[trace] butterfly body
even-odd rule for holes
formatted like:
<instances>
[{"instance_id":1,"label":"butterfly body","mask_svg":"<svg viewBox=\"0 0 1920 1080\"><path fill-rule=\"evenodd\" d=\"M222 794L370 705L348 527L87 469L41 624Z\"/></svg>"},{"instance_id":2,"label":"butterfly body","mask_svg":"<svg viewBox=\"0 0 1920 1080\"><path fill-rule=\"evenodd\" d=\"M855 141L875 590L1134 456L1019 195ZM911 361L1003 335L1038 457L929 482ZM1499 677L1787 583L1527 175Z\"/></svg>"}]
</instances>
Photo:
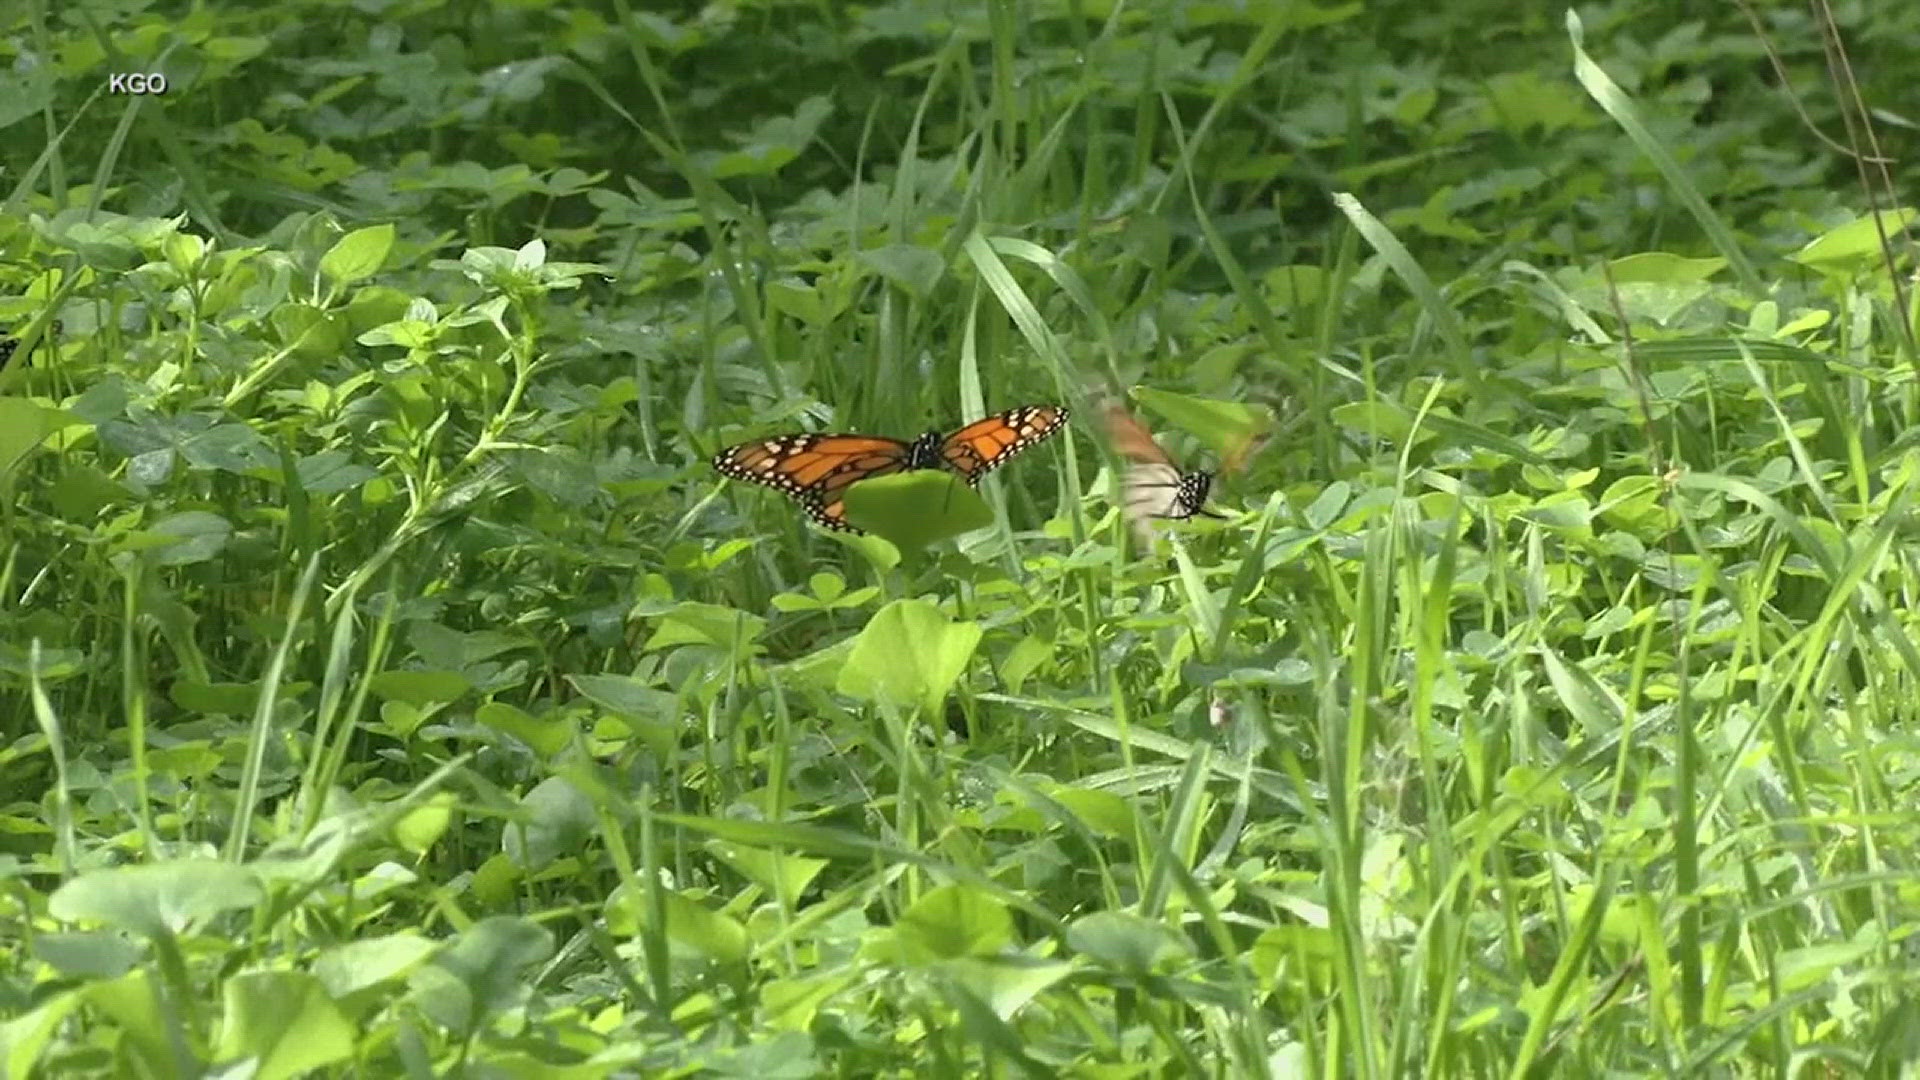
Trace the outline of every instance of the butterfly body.
<instances>
[{"instance_id":1,"label":"butterfly body","mask_svg":"<svg viewBox=\"0 0 1920 1080\"><path fill-rule=\"evenodd\" d=\"M859 481L911 470L933 469L950 471L975 487L983 475L1058 431L1068 416L1067 408L1051 405L1029 405L992 415L947 434L932 430L909 442L877 435L794 433L732 445L715 456L711 464L725 476L770 487L796 500L813 520L833 530L862 532L845 520L844 492Z\"/></svg>"}]
</instances>

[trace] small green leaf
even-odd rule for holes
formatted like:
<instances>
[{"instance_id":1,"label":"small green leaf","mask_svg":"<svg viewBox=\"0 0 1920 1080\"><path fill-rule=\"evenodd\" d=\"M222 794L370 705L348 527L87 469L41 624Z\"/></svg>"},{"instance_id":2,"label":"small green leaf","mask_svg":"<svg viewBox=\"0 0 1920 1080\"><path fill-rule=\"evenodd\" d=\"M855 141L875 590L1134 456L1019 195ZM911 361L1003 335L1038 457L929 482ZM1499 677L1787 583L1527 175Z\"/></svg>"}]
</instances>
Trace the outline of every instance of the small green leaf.
<instances>
[{"instance_id":1,"label":"small green leaf","mask_svg":"<svg viewBox=\"0 0 1920 1080\"><path fill-rule=\"evenodd\" d=\"M347 285L370 277L379 270L393 247L396 231L392 223L355 230L340 239L320 260L319 266L321 273L337 285Z\"/></svg>"},{"instance_id":2,"label":"small green leaf","mask_svg":"<svg viewBox=\"0 0 1920 1080\"><path fill-rule=\"evenodd\" d=\"M183 277L192 277L206 251L206 242L197 235L186 233L176 233L166 238L161 245L163 257L172 269Z\"/></svg>"},{"instance_id":3,"label":"small green leaf","mask_svg":"<svg viewBox=\"0 0 1920 1080\"><path fill-rule=\"evenodd\" d=\"M829 974L794 978L777 978L757 985L760 1023L779 1030L801 1032L811 1028L820 1008L857 982L860 976L851 970L839 970Z\"/></svg>"},{"instance_id":4,"label":"small green leaf","mask_svg":"<svg viewBox=\"0 0 1920 1080\"><path fill-rule=\"evenodd\" d=\"M298 460L296 473L301 487L310 495L329 495L357 487L378 476L376 471L364 465L355 463L349 453L331 448Z\"/></svg>"},{"instance_id":5,"label":"small green leaf","mask_svg":"<svg viewBox=\"0 0 1920 1080\"><path fill-rule=\"evenodd\" d=\"M1413 432L1413 416L1398 404L1378 399L1350 402L1331 408L1328 415L1335 425L1369 437L1397 444L1402 442Z\"/></svg>"},{"instance_id":6,"label":"small green leaf","mask_svg":"<svg viewBox=\"0 0 1920 1080\"><path fill-rule=\"evenodd\" d=\"M522 800L521 807L524 817L508 822L502 837L502 849L518 868L542 869L565 855L577 852L601 825L592 801L568 780L552 775L538 784Z\"/></svg>"},{"instance_id":7,"label":"small green leaf","mask_svg":"<svg viewBox=\"0 0 1920 1080\"><path fill-rule=\"evenodd\" d=\"M938 252L922 247L904 244L891 244L881 247L860 251L856 257L861 264L875 271L889 282L916 299L926 299L947 268Z\"/></svg>"},{"instance_id":8,"label":"small green leaf","mask_svg":"<svg viewBox=\"0 0 1920 1080\"><path fill-rule=\"evenodd\" d=\"M1053 648L1046 640L1030 635L1017 642L999 665L999 674L1009 693L1018 695L1027 678L1053 658Z\"/></svg>"},{"instance_id":9,"label":"small green leaf","mask_svg":"<svg viewBox=\"0 0 1920 1080\"><path fill-rule=\"evenodd\" d=\"M819 572L812 575L809 580L809 586L815 596L824 602L831 603L845 591L845 580L837 574L829 572Z\"/></svg>"},{"instance_id":10,"label":"small green leaf","mask_svg":"<svg viewBox=\"0 0 1920 1080\"><path fill-rule=\"evenodd\" d=\"M472 689L472 682L461 672L448 670L403 670L382 672L373 678L370 689L383 700L400 702L419 708L435 703L451 702L458 699Z\"/></svg>"},{"instance_id":11,"label":"small green leaf","mask_svg":"<svg viewBox=\"0 0 1920 1080\"><path fill-rule=\"evenodd\" d=\"M622 715L645 719L667 718L675 708L674 696L631 676L621 675L574 675L567 678L574 689L601 707Z\"/></svg>"},{"instance_id":12,"label":"small green leaf","mask_svg":"<svg viewBox=\"0 0 1920 1080\"><path fill-rule=\"evenodd\" d=\"M572 742L576 727L570 720L552 720L537 718L506 702L493 701L482 705L475 712L475 719L483 725L509 735L527 745L544 758L552 758Z\"/></svg>"},{"instance_id":13,"label":"small green leaf","mask_svg":"<svg viewBox=\"0 0 1920 1080\"><path fill-rule=\"evenodd\" d=\"M797 593L784 592L776 594L770 598L770 603L777 611L786 614L802 611L822 610L829 606L822 603L815 598Z\"/></svg>"},{"instance_id":14,"label":"small green leaf","mask_svg":"<svg viewBox=\"0 0 1920 1080\"><path fill-rule=\"evenodd\" d=\"M440 792L404 813L393 825L392 833L396 843L405 850L415 855L421 855L430 850L451 825L454 811L458 804L458 799L449 793Z\"/></svg>"},{"instance_id":15,"label":"small green leaf","mask_svg":"<svg viewBox=\"0 0 1920 1080\"><path fill-rule=\"evenodd\" d=\"M149 536L162 541L150 549L149 557L153 564L160 566L182 566L211 560L224 548L233 531L231 523L219 515L204 511L188 511L160 520L148 532Z\"/></svg>"},{"instance_id":16,"label":"small green leaf","mask_svg":"<svg viewBox=\"0 0 1920 1080\"><path fill-rule=\"evenodd\" d=\"M410 736L427 719L440 709L437 705L429 709L418 708L403 701L389 701L382 704L379 711L379 718L387 732L404 739Z\"/></svg>"},{"instance_id":17,"label":"small green leaf","mask_svg":"<svg viewBox=\"0 0 1920 1080\"><path fill-rule=\"evenodd\" d=\"M766 283L765 293L768 306L778 313L790 316L812 327L821 327L830 321L826 306L816 288L798 280L783 279Z\"/></svg>"},{"instance_id":18,"label":"small green leaf","mask_svg":"<svg viewBox=\"0 0 1920 1080\"><path fill-rule=\"evenodd\" d=\"M1321 304L1329 288L1327 271L1315 263L1279 266L1267 271L1263 278L1263 285L1270 300L1276 308L1288 311L1311 311Z\"/></svg>"}]
</instances>

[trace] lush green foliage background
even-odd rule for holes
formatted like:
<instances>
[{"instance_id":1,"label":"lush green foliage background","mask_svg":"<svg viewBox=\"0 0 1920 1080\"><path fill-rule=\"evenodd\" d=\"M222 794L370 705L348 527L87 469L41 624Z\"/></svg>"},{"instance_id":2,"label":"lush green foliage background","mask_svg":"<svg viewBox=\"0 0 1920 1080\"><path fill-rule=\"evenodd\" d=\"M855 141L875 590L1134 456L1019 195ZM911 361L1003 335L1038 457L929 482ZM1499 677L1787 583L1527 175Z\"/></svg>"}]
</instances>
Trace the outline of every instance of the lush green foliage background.
<instances>
[{"instance_id":1,"label":"lush green foliage background","mask_svg":"<svg viewBox=\"0 0 1920 1080\"><path fill-rule=\"evenodd\" d=\"M1787 4L1190 2L576 5L409 0L245 6L19 0L0 9L0 320L16 341L0 387L0 1072L7 1076L279 1076L1064 1075L1894 1074L1920 1060L1912 962L1920 785L1911 214L1868 215L1914 187L1920 6ZM997 524L925 551L817 533L778 495L720 482L705 462L722 444L793 428L914 433L1031 400L1072 404L1081 420L985 485ZM1228 514L1137 551L1114 510L1093 395L1139 386L1178 461L1211 464L1222 402L1266 410L1278 427L1219 496ZM157 71L164 95L110 94L110 75Z\"/></svg>"}]
</instances>

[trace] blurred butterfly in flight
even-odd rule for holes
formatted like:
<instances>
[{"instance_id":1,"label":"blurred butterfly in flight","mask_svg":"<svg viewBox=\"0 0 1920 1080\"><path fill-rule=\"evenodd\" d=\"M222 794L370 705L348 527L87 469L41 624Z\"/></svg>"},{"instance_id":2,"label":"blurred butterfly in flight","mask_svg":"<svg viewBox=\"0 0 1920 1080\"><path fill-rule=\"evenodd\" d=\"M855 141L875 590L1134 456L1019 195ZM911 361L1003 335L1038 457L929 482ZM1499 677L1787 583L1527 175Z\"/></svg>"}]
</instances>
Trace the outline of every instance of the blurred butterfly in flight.
<instances>
[{"instance_id":1,"label":"blurred butterfly in flight","mask_svg":"<svg viewBox=\"0 0 1920 1080\"><path fill-rule=\"evenodd\" d=\"M976 486L980 477L1057 432L1069 416L1066 407L1048 404L1023 406L988 416L947 435L931 430L910 443L880 435L793 433L739 444L723 449L711 462L726 477L768 486L796 500L813 520L830 529L861 533L845 519L844 492L855 482L909 470L942 469L958 474L970 486Z\"/></svg>"},{"instance_id":2,"label":"blurred butterfly in flight","mask_svg":"<svg viewBox=\"0 0 1920 1080\"><path fill-rule=\"evenodd\" d=\"M1182 471L1155 442L1151 432L1120 403L1108 400L1104 408L1108 438L1115 452L1128 461L1122 482L1122 512L1143 544L1150 545L1154 536L1154 520L1188 520L1198 515L1221 520L1225 517L1205 507L1216 475L1206 470Z\"/></svg>"}]
</instances>

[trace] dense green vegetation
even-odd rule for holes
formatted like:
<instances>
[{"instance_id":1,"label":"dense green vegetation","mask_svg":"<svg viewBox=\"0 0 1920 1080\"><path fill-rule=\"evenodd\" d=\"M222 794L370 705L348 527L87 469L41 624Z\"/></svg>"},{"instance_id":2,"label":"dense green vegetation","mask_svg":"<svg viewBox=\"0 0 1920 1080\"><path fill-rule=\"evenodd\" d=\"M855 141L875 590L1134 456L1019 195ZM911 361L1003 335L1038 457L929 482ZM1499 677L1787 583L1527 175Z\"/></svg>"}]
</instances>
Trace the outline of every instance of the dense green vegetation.
<instances>
[{"instance_id":1,"label":"dense green vegetation","mask_svg":"<svg viewBox=\"0 0 1920 1080\"><path fill-rule=\"evenodd\" d=\"M245 5L23 0L0 19L0 322L13 344L0 384L0 1077L244 1077L1905 1075L1920 1066L1912 934L1920 922L1920 574L1913 526L1920 460L1912 221L1920 5L1587 4L1197 0L553 5L422 0ZM920 432L1047 401L1074 418L979 487L925 471L861 486L875 536L820 531L785 497L714 471L721 447L790 431ZM1227 466L1213 509L1140 544L1119 513L1102 403L1121 393L1182 469ZM139 95L112 77L151 71L166 91Z\"/></svg>"}]
</instances>

